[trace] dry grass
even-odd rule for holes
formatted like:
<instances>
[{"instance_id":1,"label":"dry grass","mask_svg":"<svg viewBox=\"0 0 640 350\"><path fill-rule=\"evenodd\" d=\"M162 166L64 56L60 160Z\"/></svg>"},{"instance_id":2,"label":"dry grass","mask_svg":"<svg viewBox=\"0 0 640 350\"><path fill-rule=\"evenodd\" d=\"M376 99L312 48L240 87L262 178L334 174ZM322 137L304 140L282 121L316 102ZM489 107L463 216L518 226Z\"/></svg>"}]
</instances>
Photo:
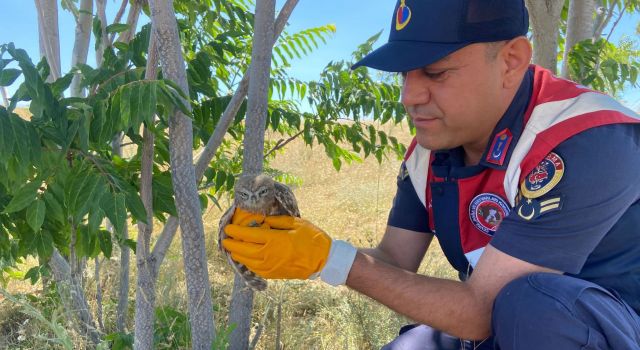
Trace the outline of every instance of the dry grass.
<instances>
[{"instance_id":1,"label":"dry grass","mask_svg":"<svg viewBox=\"0 0 640 350\"><path fill-rule=\"evenodd\" d=\"M298 140L291 143L273 160L272 167L285 171L302 180L302 184L293 188L298 200L303 217L315 223L335 238L347 240L358 246L373 247L383 235L388 211L395 193L395 180L400 160L393 158L380 164L372 157L351 165L344 165L340 172L335 171L321 146L307 148ZM276 304L282 303L282 342L285 349L377 349L394 337L399 327L409 321L377 303L344 287L334 288L317 281L272 282L267 291L256 296L255 303L254 323L256 327L265 319L265 328L257 349L275 349ZM217 326L225 323L233 278L232 272L220 255L215 244L218 221L221 213L216 207L210 207L204 217L209 273L212 284ZM157 305L187 310L186 289L180 242L177 235L162 266L157 286ZM46 344L33 340L18 342L15 333L24 320L16 316L15 308L0 301L0 347L41 348ZM101 283L105 288L104 305L106 330L114 330L117 285L118 253L114 251L114 256L103 268ZM434 242L420 269L421 273L453 279L455 275L439 250L438 243ZM87 293L95 308L95 283L91 262L87 278ZM409 130L397 126L385 129L406 144L410 139ZM31 289L27 282L12 281L7 288L13 293L29 293ZM132 311L134 299L135 266L132 262L130 299ZM277 139L277 135L267 135L268 138ZM135 228L131 230L135 240ZM2 337L9 340L3 344Z\"/></svg>"}]
</instances>

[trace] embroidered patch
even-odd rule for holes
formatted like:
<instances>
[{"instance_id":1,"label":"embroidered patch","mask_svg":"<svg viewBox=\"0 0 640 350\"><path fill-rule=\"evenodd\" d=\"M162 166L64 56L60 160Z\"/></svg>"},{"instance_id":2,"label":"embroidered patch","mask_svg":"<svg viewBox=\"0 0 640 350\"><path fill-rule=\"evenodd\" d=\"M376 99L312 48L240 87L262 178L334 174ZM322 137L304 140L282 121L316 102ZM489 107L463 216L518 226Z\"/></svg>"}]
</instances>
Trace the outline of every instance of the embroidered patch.
<instances>
[{"instance_id":1,"label":"embroidered patch","mask_svg":"<svg viewBox=\"0 0 640 350\"><path fill-rule=\"evenodd\" d=\"M403 161L400 168L399 172L397 176L397 181L403 181L409 177L409 173L406 167L406 163Z\"/></svg>"},{"instance_id":2,"label":"embroidered patch","mask_svg":"<svg viewBox=\"0 0 640 350\"><path fill-rule=\"evenodd\" d=\"M513 137L511 133L508 129L504 129L495 136L490 148L490 152L487 154L486 161L498 165L503 165L507 154L509 146Z\"/></svg>"},{"instance_id":3,"label":"embroidered patch","mask_svg":"<svg viewBox=\"0 0 640 350\"><path fill-rule=\"evenodd\" d=\"M556 211L561 209L563 204L562 196L558 196L541 201L537 199L527 198L523 199L516 208L518 216L528 221L535 219L546 213Z\"/></svg>"},{"instance_id":4,"label":"embroidered patch","mask_svg":"<svg viewBox=\"0 0 640 350\"><path fill-rule=\"evenodd\" d=\"M506 201L497 195L490 193L484 193L475 197L471 202L469 208L469 215L470 219L476 228L487 235L492 236L496 231L501 221L509 214L510 209Z\"/></svg>"},{"instance_id":5,"label":"embroidered patch","mask_svg":"<svg viewBox=\"0 0 640 350\"><path fill-rule=\"evenodd\" d=\"M396 30L399 31L403 29L407 26L411 19L412 13L409 7L405 5L405 0L401 0L401 4L398 8L396 15Z\"/></svg>"},{"instance_id":6,"label":"embroidered patch","mask_svg":"<svg viewBox=\"0 0 640 350\"><path fill-rule=\"evenodd\" d=\"M561 157L552 151L530 172L521 184L521 191L523 196L527 198L537 198L542 196L547 193L558 184L563 176L565 169L564 163Z\"/></svg>"}]
</instances>

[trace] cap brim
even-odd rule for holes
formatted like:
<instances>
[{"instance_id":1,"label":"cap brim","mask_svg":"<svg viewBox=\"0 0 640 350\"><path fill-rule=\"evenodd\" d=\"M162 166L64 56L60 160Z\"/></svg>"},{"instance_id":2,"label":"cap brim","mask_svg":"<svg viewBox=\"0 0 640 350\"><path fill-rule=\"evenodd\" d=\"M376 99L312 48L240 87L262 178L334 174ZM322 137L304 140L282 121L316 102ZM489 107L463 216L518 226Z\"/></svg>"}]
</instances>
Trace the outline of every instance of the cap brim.
<instances>
[{"instance_id":1,"label":"cap brim","mask_svg":"<svg viewBox=\"0 0 640 350\"><path fill-rule=\"evenodd\" d=\"M351 69L355 69L361 66L365 66L376 69L389 72L405 72L426 66L435 62L443 58L451 53L471 44L470 42L458 43L438 43L407 41L396 41L389 42L370 53L351 67Z\"/></svg>"}]
</instances>

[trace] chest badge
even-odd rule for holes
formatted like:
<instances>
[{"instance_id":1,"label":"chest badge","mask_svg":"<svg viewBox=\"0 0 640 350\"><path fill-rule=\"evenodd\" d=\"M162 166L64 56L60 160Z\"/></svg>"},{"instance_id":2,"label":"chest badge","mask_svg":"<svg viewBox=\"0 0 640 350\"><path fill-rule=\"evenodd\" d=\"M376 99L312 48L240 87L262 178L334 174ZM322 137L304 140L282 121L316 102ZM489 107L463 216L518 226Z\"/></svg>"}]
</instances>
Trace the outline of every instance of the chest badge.
<instances>
[{"instance_id":1,"label":"chest badge","mask_svg":"<svg viewBox=\"0 0 640 350\"><path fill-rule=\"evenodd\" d=\"M543 196L558 184L563 176L565 169L564 163L561 157L552 151L527 175L521 185L521 192L524 197L533 199Z\"/></svg>"},{"instance_id":2,"label":"chest badge","mask_svg":"<svg viewBox=\"0 0 640 350\"><path fill-rule=\"evenodd\" d=\"M510 212L510 208L506 201L497 195L490 193L483 193L472 199L469 208L469 216L471 221L476 228L482 232L490 236L493 236L501 222Z\"/></svg>"}]
</instances>

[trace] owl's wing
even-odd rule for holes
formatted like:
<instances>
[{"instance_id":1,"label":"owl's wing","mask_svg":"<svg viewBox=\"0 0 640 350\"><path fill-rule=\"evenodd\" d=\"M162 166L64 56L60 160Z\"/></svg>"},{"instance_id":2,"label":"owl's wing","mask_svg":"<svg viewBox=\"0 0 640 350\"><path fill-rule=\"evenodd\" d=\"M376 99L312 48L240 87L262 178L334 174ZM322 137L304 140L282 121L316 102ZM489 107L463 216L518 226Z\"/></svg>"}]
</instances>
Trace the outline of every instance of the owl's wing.
<instances>
[{"instance_id":1,"label":"owl's wing","mask_svg":"<svg viewBox=\"0 0 640 350\"><path fill-rule=\"evenodd\" d=\"M224 231L224 227L229 224L231 224L233 215L235 211L236 206L234 203L222 216L219 222L218 239L218 246L220 250L220 251L225 252L223 247L222 244L222 240L228 237Z\"/></svg>"},{"instance_id":2,"label":"owl's wing","mask_svg":"<svg viewBox=\"0 0 640 350\"><path fill-rule=\"evenodd\" d=\"M222 240L228 237L224 231L224 227L232 222L232 218L236 208L235 203L223 214L219 222L218 239L218 246L220 250L226 257L229 264L234 270L245 282L248 286L257 291L261 291L265 290L267 286L267 282L249 270L243 265L233 260L229 252L225 250L222 244Z\"/></svg>"},{"instance_id":3,"label":"owl's wing","mask_svg":"<svg viewBox=\"0 0 640 350\"><path fill-rule=\"evenodd\" d=\"M282 209L290 216L301 217L300 213L295 196L289 187L285 185L275 181L275 196L276 200Z\"/></svg>"}]
</instances>

